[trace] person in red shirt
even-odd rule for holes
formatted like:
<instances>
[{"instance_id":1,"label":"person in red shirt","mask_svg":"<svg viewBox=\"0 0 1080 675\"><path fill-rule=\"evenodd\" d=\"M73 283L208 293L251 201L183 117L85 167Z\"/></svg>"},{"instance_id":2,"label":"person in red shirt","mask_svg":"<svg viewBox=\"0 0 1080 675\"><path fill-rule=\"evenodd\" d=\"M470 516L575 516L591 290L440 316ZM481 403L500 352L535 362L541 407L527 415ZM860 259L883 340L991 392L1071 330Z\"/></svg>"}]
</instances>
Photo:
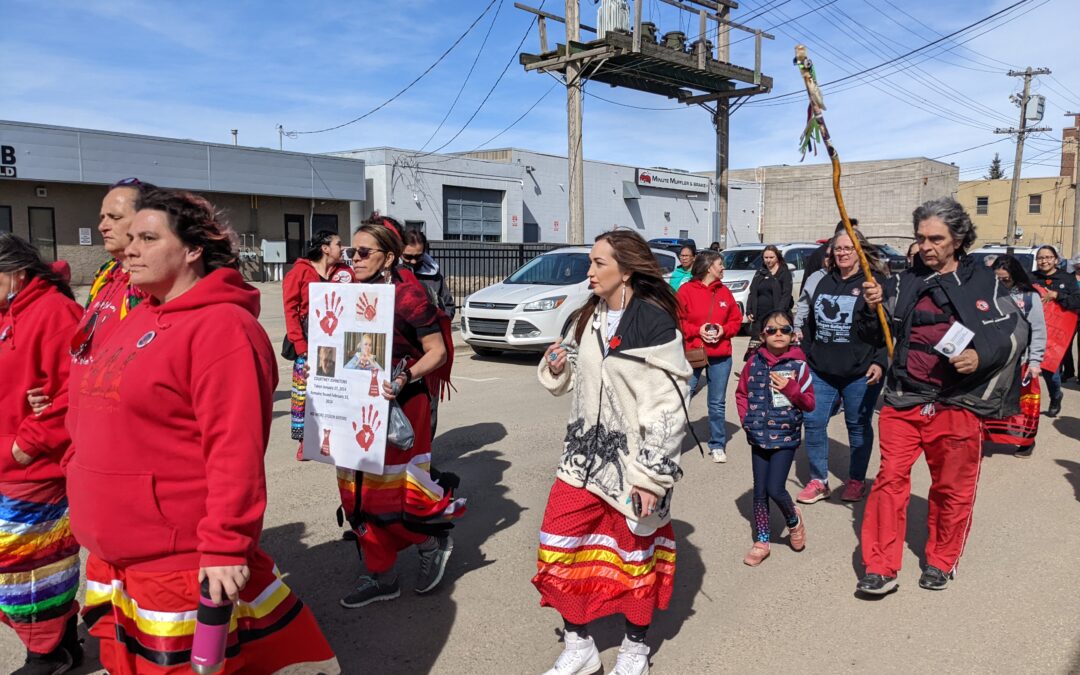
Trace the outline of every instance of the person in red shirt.
<instances>
[{"instance_id":1,"label":"person in red shirt","mask_svg":"<svg viewBox=\"0 0 1080 675\"><path fill-rule=\"evenodd\" d=\"M110 186L101 203L98 230L102 237L104 247L110 257L95 273L83 314L78 327L77 340L72 346L71 382L78 382L94 358L96 344L103 343L130 311L147 296L129 283L129 275L124 266L124 250L130 240L128 232L135 214L135 204L140 195L157 188L136 178L125 178ZM51 398L40 388L35 387L25 393L34 412L39 412L50 404Z\"/></svg>"},{"instance_id":2,"label":"person in red shirt","mask_svg":"<svg viewBox=\"0 0 1080 675\"><path fill-rule=\"evenodd\" d=\"M718 252L707 250L699 253L691 268L691 279L680 287L678 293L680 327L686 351L704 347L708 365L694 367L690 382L691 397L696 391L702 371L707 372L710 437L708 443L713 462L726 462L726 393L732 365L732 337L737 335L742 323L742 314L732 294L722 283L724 268L723 258Z\"/></svg>"},{"instance_id":3,"label":"person in red shirt","mask_svg":"<svg viewBox=\"0 0 1080 675\"><path fill-rule=\"evenodd\" d=\"M18 675L61 673L81 662L82 652L76 633L79 572L79 546L70 532L64 480L59 460L71 442L64 427L69 366L68 342L81 313L68 284L42 260L36 249L24 240L8 233L0 234L0 371L5 385L0 388L0 620L13 628L28 649L25 665L14 672ZM38 416L33 413L24 392L38 387L56 400Z\"/></svg>"},{"instance_id":4,"label":"person in red shirt","mask_svg":"<svg viewBox=\"0 0 1080 675\"><path fill-rule=\"evenodd\" d=\"M306 395L308 348L307 342L308 284L328 282L352 283L354 279L351 267L342 261L343 253L342 240L336 232L323 230L315 234L304 256L296 260L292 268L283 280L282 293L286 326L286 335L282 348L282 356L294 362L292 381L291 410L291 437L300 442L297 452L297 460L302 461L303 456L304 418Z\"/></svg>"},{"instance_id":5,"label":"person in red shirt","mask_svg":"<svg viewBox=\"0 0 1080 675\"><path fill-rule=\"evenodd\" d=\"M205 579L212 601L234 603L223 672L271 673L296 664L309 664L312 672L338 673L337 661L310 612L284 583L273 562L259 546L266 500L264 458L278 373L273 348L258 321L259 292L244 282L237 268L236 238L209 202L189 193L157 190L141 196L124 258L133 284L149 295L97 349L68 414L73 449L65 459L72 532L89 552L84 620L100 643L101 664L112 674L189 672L200 586Z\"/></svg>"}]
</instances>

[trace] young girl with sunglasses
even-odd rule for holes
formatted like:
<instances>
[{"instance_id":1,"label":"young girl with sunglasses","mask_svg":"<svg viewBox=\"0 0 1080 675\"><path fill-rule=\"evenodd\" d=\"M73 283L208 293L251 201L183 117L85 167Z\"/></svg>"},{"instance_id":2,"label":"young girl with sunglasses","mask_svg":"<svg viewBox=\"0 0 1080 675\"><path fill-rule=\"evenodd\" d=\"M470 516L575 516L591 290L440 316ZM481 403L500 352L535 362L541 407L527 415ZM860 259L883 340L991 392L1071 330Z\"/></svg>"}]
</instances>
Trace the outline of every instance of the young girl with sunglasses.
<instances>
[{"instance_id":1,"label":"young girl with sunglasses","mask_svg":"<svg viewBox=\"0 0 1080 675\"><path fill-rule=\"evenodd\" d=\"M766 315L761 319L763 345L751 356L742 372L736 393L736 401L740 420L751 446L754 484L753 509L754 544L743 560L748 566L757 566L770 555L770 523L769 498L779 507L789 530L789 543L794 551L805 549L806 535L802 516L785 487L795 452L801 443L803 413L813 411L815 404L811 375L802 350L792 346L794 330L790 313L779 309Z\"/></svg>"}]
</instances>

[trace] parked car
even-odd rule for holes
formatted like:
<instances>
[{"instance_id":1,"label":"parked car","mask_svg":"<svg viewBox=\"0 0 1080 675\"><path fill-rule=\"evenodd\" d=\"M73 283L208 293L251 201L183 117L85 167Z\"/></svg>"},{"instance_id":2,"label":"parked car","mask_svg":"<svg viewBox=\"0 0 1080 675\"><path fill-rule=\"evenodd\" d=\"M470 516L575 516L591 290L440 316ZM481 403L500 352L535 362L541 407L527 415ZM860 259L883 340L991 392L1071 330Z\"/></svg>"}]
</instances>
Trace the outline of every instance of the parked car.
<instances>
[{"instance_id":1,"label":"parked car","mask_svg":"<svg viewBox=\"0 0 1080 675\"><path fill-rule=\"evenodd\" d=\"M895 274L904 271L907 267L906 255L888 244L884 243L871 243L869 244L876 250L878 259L885 263L891 273Z\"/></svg>"},{"instance_id":2,"label":"parked car","mask_svg":"<svg viewBox=\"0 0 1080 675\"><path fill-rule=\"evenodd\" d=\"M649 240L648 243L652 248L669 250L678 255L682 248L686 246L691 246L696 252L698 249L694 239L672 238L655 238Z\"/></svg>"},{"instance_id":3,"label":"parked car","mask_svg":"<svg viewBox=\"0 0 1080 675\"><path fill-rule=\"evenodd\" d=\"M591 293L587 277L590 247L574 246L549 251L534 258L501 282L482 289L467 297L461 309L461 335L479 356L492 355L504 350L525 351L543 351L554 341L568 332L573 314L585 303ZM653 248L654 255L668 278L678 263L677 255L671 251Z\"/></svg>"},{"instance_id":4,"label":"parked car","mask_svg":"<svg viewBox=\"0 0 1080 675\"><path fill-rule=\"evenodd\" d=\"M744 317L744 323L748 322L745 310L750 284L756 272L761 267L761 254L767 244L745 244L726 249L722 254L725 268L723 283L732 293ZM807 258L820 246L814 243L789 243L776 245L792 273L793 279L793 294L800 287Z\"/></svg>"},{"instance_id":5,"label":"parked car","mask_svg":"<svg viewBox=\"0 0 1080 675\"><path fill-rule=\"evenodd\" d=\"M1037 270L1036 255L1040 245L1033 246L1020 246L1012 247L1011 253L1021 264L1026 270L1033 271ZM988 258L1002 256L1010 253L1008 246L1003 244L992 244L981 247L970 252L970 255L979 260L985 262ZM1064 266L1066 261L1062 259L1058 265Z\"/></svg>"}]
</instances>

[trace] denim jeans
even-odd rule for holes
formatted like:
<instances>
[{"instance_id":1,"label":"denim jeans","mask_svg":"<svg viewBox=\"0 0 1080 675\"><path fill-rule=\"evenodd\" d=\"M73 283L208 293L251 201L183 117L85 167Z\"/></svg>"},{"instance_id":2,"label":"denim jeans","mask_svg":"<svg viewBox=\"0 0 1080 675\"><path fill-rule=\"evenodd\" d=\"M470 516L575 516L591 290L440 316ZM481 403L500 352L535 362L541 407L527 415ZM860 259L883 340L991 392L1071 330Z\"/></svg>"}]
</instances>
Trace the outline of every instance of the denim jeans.
<instances>
[{"instance_id":1,"label":"denim jeans","mask_svg":"<svg viewBox=\"0 0 1080 675\"><path fill-rule=\"evenodd\" d=\"M827 482L829 450L828 422L838 411L842 400L851 454L848 479L865 480L874 440L872 422L875 405L883 384L880 380L876 385L868 385L865 377L859 377L847 382L835 381L831 383L811 370L815 399L815 410L804 415L805 446L809 461L811 478Z\"/></svg>"},{"instance_id":2,"label":"denim jeans","mask_svg":"<svg viewBox=\"0 0 1080 675\"><path fill-rule=\"evenodd\" d=\"M1052 373L1046 370L1041 371L1043 378L1046 383L1046 392L1049 400L1056 400L1062 396L1062 369L1060 368Z\"/></svg>"},{"instance_id":3,"label":"denim jeans","mask_svg":"<svg viewBox=\"0 0 1080 675\"><path fill-rule=\"evenodd\" d=\"M710 433L708 444L710 449L725 449L727 440L725 424L726 404L726 390L730 376L732 364L732 357L710 357L707 368L697 368L693 370L690 380L690 386L691 398L696 391L702 371L707 370L708 397L707 402L708 406Z\"/></svg>"}]
</instances>

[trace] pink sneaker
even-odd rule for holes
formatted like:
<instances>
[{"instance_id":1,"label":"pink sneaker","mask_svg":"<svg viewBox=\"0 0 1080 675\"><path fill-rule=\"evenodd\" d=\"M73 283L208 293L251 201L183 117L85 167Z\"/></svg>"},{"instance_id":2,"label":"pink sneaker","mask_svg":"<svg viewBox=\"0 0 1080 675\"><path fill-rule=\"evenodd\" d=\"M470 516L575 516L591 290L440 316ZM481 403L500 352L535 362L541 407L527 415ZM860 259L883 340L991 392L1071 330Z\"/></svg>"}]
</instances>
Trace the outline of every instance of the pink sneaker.
<instances>
[{"instance_id":1,"label":"pink sneaker","mask_svg":"<svg viewBox=\"0 0 1080 675\"><path fill-rule=\"evenodd\" d=\"M762 542L755 542L750 550L744 558L744 564L755 567L761 564L770 554L770 544Z\"/></svg>"},{"instance_id":2,"label":"pink sneaker","mask_svg":"<svg viewBox=\"0 0 1080 675\"><path fill-rule=\"evenodd\" d=\"M830 491L826 483L818 479L812 479L797 496L798 503L811 504L826 498L830 497Z\"/></svg>"},{"instance_id":3,"label":"pink sneaker","mask_svg":"<svg viewBox=\"0 0 1080 675\"><path fill-rule=\"evenodd\" d=\"M806 545L806 531L803 517L800 509L796 508L795 510L799 520L797 525L789 529L789 541L791 548L795 551L803 551Z\"/></svg>"},{"instance_id":4,"label":"pink sneaker","mask_svg":"<svg viewBox=\"0 0 1080 675\"><path fill-rule=\"evenodd\" d=\"M852 479L849 479L845 484L841 499L847 502L854 502L861 501L865 495L866 490L864 481Z\"/></svg>"}]
</instances>

